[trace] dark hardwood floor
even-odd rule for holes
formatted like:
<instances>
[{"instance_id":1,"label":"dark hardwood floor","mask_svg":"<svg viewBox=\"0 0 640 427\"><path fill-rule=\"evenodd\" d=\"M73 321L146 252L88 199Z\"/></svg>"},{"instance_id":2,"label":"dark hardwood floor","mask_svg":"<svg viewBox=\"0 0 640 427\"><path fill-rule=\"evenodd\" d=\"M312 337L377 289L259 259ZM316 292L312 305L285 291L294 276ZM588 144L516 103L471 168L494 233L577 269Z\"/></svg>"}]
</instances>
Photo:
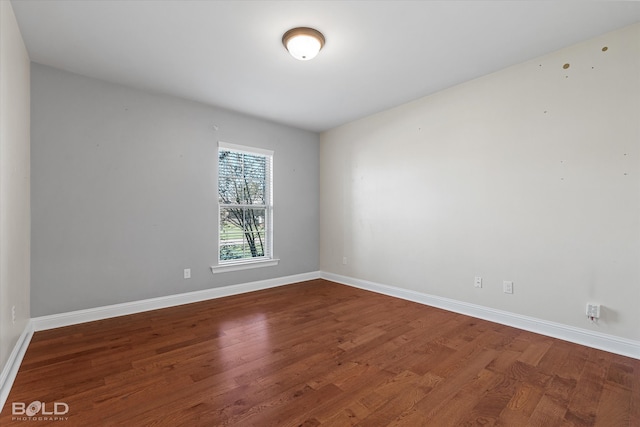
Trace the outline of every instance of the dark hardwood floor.
<instances>
[{"instance_id":1,"label":"dark hardwood floor","mask_svg":"<svg viewBox=\"0 0 640 427\"><path fill-rule=\"evenodd\" d=\"M51 425L68 426L384 426L640 426L640 361L410 302L320 280L315 280L273 289L35 333L0 418L1 426ZM67 420L27 421L12 416L12 402L44 401L47 412L53 412L54 401L68 404Z\"/></svg>"}]
</instances>

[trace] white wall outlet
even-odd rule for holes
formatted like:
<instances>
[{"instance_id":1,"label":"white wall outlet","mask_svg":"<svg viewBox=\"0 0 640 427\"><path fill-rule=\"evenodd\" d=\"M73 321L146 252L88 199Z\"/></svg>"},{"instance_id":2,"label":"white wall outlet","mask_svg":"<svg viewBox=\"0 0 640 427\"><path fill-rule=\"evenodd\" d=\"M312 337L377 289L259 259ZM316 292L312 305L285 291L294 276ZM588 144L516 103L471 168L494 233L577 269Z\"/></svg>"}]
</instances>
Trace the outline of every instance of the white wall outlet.
<instances>
[{"instance_id":1,"label":"white wall outlet","mask_svg":"<svg viewBox=\"0 0 640 427\"><path fill-rule=\"evenodd\" d=\"M11 309L12 323L13 324L15 324L16 320L16 308L14 304Z\"/></svg>"},{"instance_id":2,"label":"white wall outlet","mask_svg":"<svg viewBox=\"0 0 640 427\"><path fill-rule=\"evenodd\" d=\"M477 288L482 288L482 278L478 276L477 275L474 279L474 287Z\"/></svg>"},{"instance_id":3,"label":"white wall outlet","mask_svg":"<svg viewBox=\"0 0 640 427\"><path fill-rule=\"evenodd\" d=\"M191 277L191 269L187 268L188 269L184 269L184 279L190 279Z\"/></svg>"},{"instance_id":4,"label":"white wall outlet","mask_svg":"<svg viewBox=\"0 0 640 427\"><path fill-rule=\"evenodd\" d=\"M598 304L594 304L588 303L586 307L586 315L592 320L599 319L601 306Z\"/></svg>"},{"instance_id":5,"label":"white wall outlet","mask_svg":"<svg viewBox=\"0 0 640 427\"><path fill-rule=\"evenodd\" d=\"M513 294L513 282L511 281L503 281L503 292L509 294Z\"/></svg>"},{"instance_id":6,"label":"white wall outlet","mask_svg":"<svg viewBox=\"0 0 640 427\"><path fill-rule=\"evenodd\" d=\"M347 265L347 257L343 257L342 262L343 265Z\"/></svg>"}]
</instances>

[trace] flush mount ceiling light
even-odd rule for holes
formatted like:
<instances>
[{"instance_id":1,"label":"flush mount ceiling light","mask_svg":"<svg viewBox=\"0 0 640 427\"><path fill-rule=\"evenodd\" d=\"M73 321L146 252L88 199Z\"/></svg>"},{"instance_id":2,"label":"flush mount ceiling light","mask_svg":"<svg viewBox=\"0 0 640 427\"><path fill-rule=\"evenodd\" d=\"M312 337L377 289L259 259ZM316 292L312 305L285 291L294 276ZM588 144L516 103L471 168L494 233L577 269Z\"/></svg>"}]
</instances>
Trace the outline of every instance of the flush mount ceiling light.
<instances>
[{"instance_id":1,"label":"flush mount ceiling light","mask_svg":"<svg viewBox=\"0 0 640 427\"><path fill-rule=\"evenodd\" d=\"M314 58L322 48L325 42L325 39L322 33L312 28L304 27L299 27L288 30L282 37L282 42L285 47L294 58L300 60L309 60Z\"/></svg>"}]
</instances>

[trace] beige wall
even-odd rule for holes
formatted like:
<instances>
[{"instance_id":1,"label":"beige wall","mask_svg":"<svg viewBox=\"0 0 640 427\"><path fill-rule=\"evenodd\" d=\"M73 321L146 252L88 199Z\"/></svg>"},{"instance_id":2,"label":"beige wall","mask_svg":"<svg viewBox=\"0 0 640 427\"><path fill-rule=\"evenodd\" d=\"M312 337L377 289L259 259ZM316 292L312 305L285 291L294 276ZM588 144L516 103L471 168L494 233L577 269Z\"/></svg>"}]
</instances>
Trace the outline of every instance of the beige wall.
<instances>
[{"instance_id":1,"label":"beige wall","mask_svg":"<svg viewBox=\"0 0 640 427\"><path fill-rule=\"evenodd\" d=\"M321 270L332 273L462 301L635 340L640 336L640 107L640 23L400 106L321 134ZM584 313L587 301L603 304L602 318L598 325L589 324ZM514 281L514 295L502 293L502 280ZM483 277L484 288L473 288L474 275Z\"/></svg>"},{"instance_id":2,"label":"beige wall","mask_svg":"<svg viewBox=\"0 0 640 427\"><path fill-rule=\"evenodd\" d=\"M29 296L30 292L30 61L9 1L0 1L0 243L0 369L4 366L18 338L25 328L30 316ZM12 320L12 306L15 306L16 321Z\"/></svg>"}]
</instances>

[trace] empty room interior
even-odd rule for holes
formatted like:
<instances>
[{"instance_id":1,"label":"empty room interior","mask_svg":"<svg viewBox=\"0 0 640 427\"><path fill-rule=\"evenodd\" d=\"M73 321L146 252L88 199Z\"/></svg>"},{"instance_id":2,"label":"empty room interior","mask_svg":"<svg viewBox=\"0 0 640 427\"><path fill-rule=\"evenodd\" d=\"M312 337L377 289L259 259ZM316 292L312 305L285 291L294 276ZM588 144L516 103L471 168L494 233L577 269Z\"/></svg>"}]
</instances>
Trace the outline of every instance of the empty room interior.
<instances>
[{"instance_id":1,"label":"empty room interior","mask_svg":"<svg viewBox=\"0 0 640 427\"><path fill-rule=\"evenodd\" d=\"M126 1L0 0L0 425L211 426L640 426L640 1Z\"/></svg>"}]
</instances>

